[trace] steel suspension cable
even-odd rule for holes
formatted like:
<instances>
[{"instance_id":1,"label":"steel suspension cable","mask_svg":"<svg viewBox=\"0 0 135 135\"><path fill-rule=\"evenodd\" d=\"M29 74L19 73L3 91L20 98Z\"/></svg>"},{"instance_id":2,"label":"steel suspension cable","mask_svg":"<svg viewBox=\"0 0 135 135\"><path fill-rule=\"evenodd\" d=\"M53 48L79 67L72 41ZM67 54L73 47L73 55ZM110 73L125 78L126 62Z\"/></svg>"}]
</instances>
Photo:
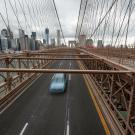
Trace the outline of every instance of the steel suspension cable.
<instances>
[{"instance_id":1,"label":"steel suspension cable","mask_svg":"<svg viewBox=\"0 0 135 135\"><path fill-rule=\"evenodd\" d=\"M53 0L53 4L55 9L56 14L59 24L62 35L64 42L65 46L66 44L65 39L62 28L61 24L58 13L56 6L55 1Z\"/></svg>"}]
</instances>

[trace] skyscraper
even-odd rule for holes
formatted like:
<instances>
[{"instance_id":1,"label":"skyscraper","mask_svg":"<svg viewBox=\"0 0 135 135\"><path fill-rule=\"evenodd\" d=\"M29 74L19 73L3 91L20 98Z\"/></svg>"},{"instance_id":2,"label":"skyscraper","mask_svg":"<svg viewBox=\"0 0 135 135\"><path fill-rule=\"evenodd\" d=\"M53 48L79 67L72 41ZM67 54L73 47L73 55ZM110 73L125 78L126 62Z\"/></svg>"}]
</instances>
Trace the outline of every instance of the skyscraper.
<instances>
[{"instance_id":1,"label":"skyscraper","mask_svg":"<svg viewBox=\"0 0 135 135\"><path fill-rule=\"evenodd\" d=\"M31 38L35 40L36 40L36 32L32 32Z\"/></svg>"},{"instance_id":2,"label":"skyscraper","mask_svg":"<svg viewBox=\"0 0 135 135\"><path fill-rule=\"evenodd\" d=\"M25 34L24 30L20 29L19 30L19 40L20 48L21 50L25 50L26 49L25 44Z\"/></svg>"},{"instance_id":3,"label":"skyscraper","mask_svg":"<svg viewBox=\"0 0 135 135\"><path fill-rule=\"evenodd\" d=\"M10 28L9 26L7 29L2 29L1 34L2 35L7 38L9 39L13 39L13 33Z\"/></svg>"},{"instance_id":4,"label":"skyscraper","mask_svg":"<svg viewBox=\"0 0 135 135\"><path fill-rule=\"evenodd\" d=\"M100 48L104 46L103 41L102 40L98 40L97 45L98 48Z\"/></svg>"},{"instance_id":5,"label":"skyscraper","mask_svg":"<svg viewBox=\"0 0 135 135\"><path fill-rule=\"evenodd\" d=\"M61 44L60 37L60 30L57 30L57 45L59 46Z\"/></svg>"},{"instance_id":6,"label":"skyscraper","mask_svg":"<svg viewBox=\"0 0 135 135\"><path fill-rule=\"evenodd\" d=\"M49 45L49 29L47 27L45 30L45 34L46 44Z\"/></svg>"},{"instance_id":7,"label":"skyscraper","mask_svg":"<svg viewBox=\"0 0 135 135\"><path fill-rule=\"evenodd\" d=\"M10 27L6 28L8 29L2 29L1 33L2 37L4 37L6 38L2 40L7 40L8 44L8 45L7 49L11 49L12 48L13 34L13 33L10 29Z\"/></svg>"},{"instance_id":8,"label":"skyscraper","mask_svg":"<svg viewBox=\"0 0 135 135\"><path fill-rule=\"evenodd\" d=\"M86 35L79 35L79 46L85 46L86 42Z\"/></svg>"},{"instance_id":9,"label":"skyscraper","mask_svg":"<svg viewBox=\"0 0 135 135\"><path fill-rule=\"evenodd\" d=\"M51 41L51 46L55 46L55 38L52 38Z\"/></svg>"},{"instance_id":10,"label":"skyscraper","mask_svg":"<svg viewBox=\"0 0 135 135\"><path fill-rule=\"evenodd\" d=\"M7 29L4 29L1 31L1 35L7 38L8 38L8 33Z\"/></svg>"}]
</instances>

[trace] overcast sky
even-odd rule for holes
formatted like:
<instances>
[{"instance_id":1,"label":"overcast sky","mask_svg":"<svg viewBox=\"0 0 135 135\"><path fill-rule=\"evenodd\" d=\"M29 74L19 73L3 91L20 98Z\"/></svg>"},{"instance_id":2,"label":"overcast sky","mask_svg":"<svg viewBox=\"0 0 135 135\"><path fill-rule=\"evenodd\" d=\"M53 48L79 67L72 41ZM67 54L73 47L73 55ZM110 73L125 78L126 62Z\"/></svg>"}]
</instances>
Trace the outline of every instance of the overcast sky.
<instances>
[{"instance_id":1,"label":"overcast sky","mask_svg":"<svg viewBox=\"0 0 135 135\"><path fill-rule=\"evenodd\" d=\"M60 22L61 20L63 30L66 37L74 37L76 30L77 23L79 10L80 4L80 0L55 0L58 11L59 16L60 18Z\"/></svg>"},{"instance_id":2,"label":"overcast sky","mask_svg":"<svg viewBox=\"0 0 135 135\"><path fill-rule=\"evenodd\" d=\"M26 34L30 34L29 26L25 20L24 17L22 10L19 4L19 1L22 5L26 15L28 23L29 23L32 30L33 31L39 31L43 33L45 29L45 27L49 27L50 31L50 35L51 33L55 33L51 36L56 36L56 29L60 29L59 28L58 22L56 17L54 8L51 0L6 0L7 12L8 12L9 24L11 28L15 35L17 35L19 26L18 22L15 15L14 14L15 11L21 24L21 27L25 30ZM68 38L74 37L76 28L79 10L80 2L80 0L55 0L56 5L58 12L63 31L65 37ZM1 12L6 23L7 24L8 23L6 13L5 5L3 0L0 0L0 14ZM39 18L35 17L32 7L33 5L36 14L36 8L37 8L43 13L41 14L37 14ZM0 30L6 27L1 17L0 18ZM33 17L30 17L29 12L27 5L27 3L29 4L31 12L31 16ZM38 20L40 19L44 19L40 22L39 20L39 23L43 22L41 26L38 25ZM14 9L14 12L13 10L9 2L10 1ZM27 25L27 29L26 31L26 26L24 25ZM36 23L36 28L35 26Z\"/></svg>"},{"instance_id":3,"label":"overcast sky","mask_svg":"<svg viewBox=\"0 0 135 135\"><path fill-rule=\"evenodd\" d=\"M103 36L105 28L106 30L104 39L109 39L109 43L112 38L113 25L114 27L115 25L114 37L115 35L116 39L118 34L122 37L126 37L127 29L128 28L128 38L131 42L131 37L134 41L135 29L134 31L135 13L135 0L132 0L132 4L131 5L131 0L117 0L117 5L115 0L115 3L112 9L108 13L105 18L104 17L108 10L114 0L97 0L99 1L92 0L88 0L88 2L84 18L84 20L82 21L84 11L85 9L86 0L83 0L79 22L77 36L77 38L79 34L86 34L88 39L92 37L90 37L100 21L104 18L101 24L100 25L97 30L94 34L92 38L97 40L102 38ZM50 32L50 38L56 38L56 32L59 28L60 29L53 3L53 0L0 0L0 16L0 30L7 27L5 26L8 25L8 19L9 21L9 25L15 36L19 35L18 34L18 29L21 28L25 30L25 34L27 34L30 36L32 31L36 31L39 39L44 38L44 36L45 28L49 28ZM58 12L58 13L62 27L63 32L65 37L69 39L73 39L75 35L78 18L80 3L81 0L55 0L56 5ZM130 4L133 9L132 14L130 18L129 29L128 27L128 23L130 7L128 3L130 3ZM120 34L119 34L119 30L121 27L122 24L122 29ZM6 11L6 7L7 7L7 10L8 16L7 18ZM116 18L115 15L115 11L117 11L116 13ZM6 2L6 6L5 5L4 1ZM81 25L82 22L84 23ZM125 15L125 20L124 18ZM114 22L115 19L115 24ZM117 10L116 9L117 6Z\"/></svg>"}]
</instances>

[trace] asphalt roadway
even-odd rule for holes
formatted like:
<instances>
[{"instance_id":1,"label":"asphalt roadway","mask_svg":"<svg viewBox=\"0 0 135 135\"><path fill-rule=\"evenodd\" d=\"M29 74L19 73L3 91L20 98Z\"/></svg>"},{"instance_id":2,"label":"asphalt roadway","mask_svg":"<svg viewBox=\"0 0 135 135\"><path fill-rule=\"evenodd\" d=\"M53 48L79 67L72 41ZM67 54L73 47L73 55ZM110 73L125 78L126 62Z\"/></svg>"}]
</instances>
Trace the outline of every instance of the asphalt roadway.
<instances>
[{"instance_id":1,"label":"asphalt roadway","mask_svg":"<svg viewBox=\"0 0 135 135\"><path fill-rule=\"evenodd\" d=\"M0 135L105 135L105 131L103 127L95 107L93 102L91 98L84 80L82 75L75 75L77 74L68 75L68 84L66 92L61 94L50 94L48 90L50 83L53 74L44 74L34 83L9 107L0 115ZM77 62L68 60L69 61L57 61L49 66L52 68L70 68L74 69L79 68Z\"/></svg>"}]
</instances>

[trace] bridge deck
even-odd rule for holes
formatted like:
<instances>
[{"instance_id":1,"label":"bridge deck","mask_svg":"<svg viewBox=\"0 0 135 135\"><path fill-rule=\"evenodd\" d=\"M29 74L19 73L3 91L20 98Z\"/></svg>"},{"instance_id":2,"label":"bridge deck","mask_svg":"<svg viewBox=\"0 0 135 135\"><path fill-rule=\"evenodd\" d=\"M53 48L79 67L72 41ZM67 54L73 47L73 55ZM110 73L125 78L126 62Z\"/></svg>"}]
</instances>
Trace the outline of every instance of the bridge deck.
<instances>
[{"instance_id":1,"label":"bridge deck","mask_svg":"<svg viewBox=\"0 0 135 135\"><path fill-rule=\"evenodd\" d=\"M69 75L68 87L66 92L64 94L52 95L48 92L48 88L53 74L44 74L34 83L7 109L0 115L0 134L5 135L9 134L12 135L50 135L105 135L105 131L103 127L91 97L90 96L86 85L82 75ZM76 62L72 61L67 61L61 60L63 61L57 61L50 66L57 69L59 67L64 68L70 68L74 69L79 68Z\"/></svg>"}]
</instances>

